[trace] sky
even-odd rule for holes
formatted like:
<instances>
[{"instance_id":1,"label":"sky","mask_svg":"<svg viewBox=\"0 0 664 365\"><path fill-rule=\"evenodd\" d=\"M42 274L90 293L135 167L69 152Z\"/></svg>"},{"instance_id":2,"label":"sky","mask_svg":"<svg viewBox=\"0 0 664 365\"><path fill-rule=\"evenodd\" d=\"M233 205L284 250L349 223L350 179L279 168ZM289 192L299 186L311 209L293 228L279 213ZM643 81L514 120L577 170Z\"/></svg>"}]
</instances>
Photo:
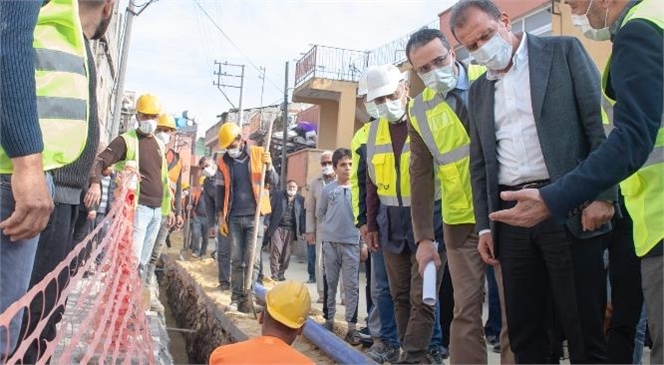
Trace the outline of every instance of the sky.
<instances>
[{"instance_id":1,"label":"sky","mask_svg":"<svg viewBox=\"0 0 664 365\"><path fill-rule=\"evenodd\" d=\"M266 67L263 105L279 103L283 100L285 62L290 61L289 88L293 88L295 64L314 44L356 50L367 51L388 43L438 19L437 15L452 5L457 0L416 1L374 1L366 0L344 1L306 1L158 0L147 7L139 16L135 17L131 36L125 83L125 89L139 93L150 92L159 97L166 112L178 115L187 109L200 125L199 136L219 119L215 117L232 107L213 83L217 79L215 61L246 65L243 109L261 106L261 81L258 68ZM224 90L234 105L238 107L239 89L226 87ZM239 78L223 77L221 83L239 85ZM221 71L239 75L239 68L224 67ZM127 1L120 2L120 9L123 14ZM148 0L136 0L139 6Z\"/></svg>"}]
</instances>

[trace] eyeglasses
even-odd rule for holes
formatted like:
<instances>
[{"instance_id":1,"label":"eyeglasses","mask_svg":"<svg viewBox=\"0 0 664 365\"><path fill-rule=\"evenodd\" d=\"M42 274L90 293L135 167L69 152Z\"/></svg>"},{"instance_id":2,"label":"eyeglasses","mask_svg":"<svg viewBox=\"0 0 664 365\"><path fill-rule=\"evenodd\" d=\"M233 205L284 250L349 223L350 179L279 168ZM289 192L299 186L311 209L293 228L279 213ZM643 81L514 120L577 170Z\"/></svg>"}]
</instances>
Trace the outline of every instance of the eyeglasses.
<instances>
[{"instance_id":1,"label":"eyeglasses","mask_svg":"<svg viewBox=\"0 0 664 365\"><path fill-rule=\"evenodd\" d=\"M321 166L325 166L332 165L332 162L330 161L323 161L322 163L321 161Z\"/></svg>"},{"instance_id":2,"label":"eyeglasses","mask_svg":"<svg viewBox=\"0 0 664 365\"><path fill-rule=\"evenodd\" d=\"M432 70L433 69L439 68L444 66L450 54L448 51L447 54L443 56L440 56L434 59L429 63L422 66L416 69L416 72L421 75L421 74L425 74Z\"/></svg>"}]
</instances>

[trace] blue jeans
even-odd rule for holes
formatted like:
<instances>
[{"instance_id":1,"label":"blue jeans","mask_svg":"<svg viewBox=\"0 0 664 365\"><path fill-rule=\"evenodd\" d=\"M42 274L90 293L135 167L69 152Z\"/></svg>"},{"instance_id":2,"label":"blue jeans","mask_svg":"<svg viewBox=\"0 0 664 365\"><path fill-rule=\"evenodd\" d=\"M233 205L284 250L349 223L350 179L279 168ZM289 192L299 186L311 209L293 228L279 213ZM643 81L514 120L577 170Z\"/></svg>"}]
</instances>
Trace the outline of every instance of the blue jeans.
<instances>
[{"instance_id":1,"label":"blue jeans","mask_svg":"<svg viewBox=\"0 0 664 365\"><path fill-rule=\"evenodd\" d=\"M315 274L316 254L316 249L315 245L311 245L307 243L307 271L309 278L309 280L314 280L314 282L316 278Z\"/></svg>"},{"instance_id":2,"label":"blue jeans","mask_svg":"<svg viewBox=\"0 0 664 365\"><path fill-rule=\"evenodd\" d=\"M252 242L254 230L254 215L250 216L233 216L229 217L229 231L231 243L231 263L232 269L231 273L232 295L231 300L240 303L247 301L246 293L245 280L246 268L249 263L251 254L250 247L253 246L255 258L253 264L251 284L253 285L258 277L260 262L260 252L263 234L262 229L258 229L258 238L256 243ZM262 228L262 216L258 226Z\"/></svg>"},{"instance_id":3,"label":"blue jeans","mask_svg":"<svg viewBox=\"0 0 664 365\"><path fill-rule=\"evenodd\" d=\"M396 346L400 345L396 325L394 303L390 291L387 271L382 251L377 252L371 252L373 278L375 282L377 302L373 304L377 305L380 319L381 332L378 337L385 343Z\"/></svg>"},{"instance_id":4,"label":"blue jeans","mask_svg":"<svg viewBox=\"0 0 664 365\"><path fill-rule=\"evenodd\" d=\"M219 284L230 284L231 258L231 245L229 236L223 236L217 233L216 244L216 257L218 268L218 278Z\"/></svg>"},{"instance_id":5,"label":"blue jeans","mask_svg":"<svg viewBox=\"0 0 664 365\"><path fill-rule=\"evenodd\" d=\"M133 244L134 252L139 261L139 268L143 268L149 263L157 236L161 226L162 219L160 207L154 208L142 205L136 205L134 220Z\"/></svg>"},{"instance_id":6,"label":"blue jeans","mask_svg":"<svg viewBox=\"0 0 664 365\"><path fill-rule=\"evenodd\" d=\"M208 235L209 231L206 217L197 216L192 219L192 236L193 244L192 242L193 252L197 253L199 256L203 256L207 253L208 239Z\"/></svg>"},{"instance_id":7,"label":"blue jeans","mask_svg":"<svg viewBox=\"0 0 664 365\"><path fill-rule=\"evenodd\" d=\"M646 309L644 303L641 313L639 321L636 327L635 339L634 343L633 364L642 365L642 360L644 344L646 333Z\"/></svg>"},{"instance_id":8,"label":"blue jeans","mask_svg":"<svg viewBox=\"0 0 664 365\"><path fill-rule=\"evenodd\" d=\"M487 264L486 273L486 277L488 288L488 318L484 327L485 337L494 336L498 339L502 328L501 309L498 290L498 287L493 266Z\"/></svg>"},{"instance_id":9,"label":"blue jeans","mask_svg":"<svg viewBox=\"0 0 664 365\"><path fill-rule=\"evenodd\" d=\"M13 242L5 235L0 232L0 314L4 312L7 308L25 294L29 285L39 239L39 235L29 239ZM11 319L8 333L6 328L0 326L0 363L4 362L5 357L12 353L17 343L22 323L24 309L20 309ZM4 221L13 213L15 206L11 185L11 175L0 175L0 221ZM47 183L52 194L53 192L53 184L51 175L47 173Z\"/></svg>"}]
</instances>

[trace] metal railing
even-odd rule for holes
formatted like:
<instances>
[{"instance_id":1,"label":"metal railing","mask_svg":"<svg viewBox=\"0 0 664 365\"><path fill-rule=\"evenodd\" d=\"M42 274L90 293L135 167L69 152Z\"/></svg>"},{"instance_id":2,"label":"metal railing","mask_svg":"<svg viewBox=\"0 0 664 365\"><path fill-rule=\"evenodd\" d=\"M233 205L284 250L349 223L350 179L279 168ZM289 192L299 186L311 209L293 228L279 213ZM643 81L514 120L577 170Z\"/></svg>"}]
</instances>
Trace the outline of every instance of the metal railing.
<instances>
[{"instance_id":1,"label":"metal railing","mask_svg":"<svg viewBox=\"0 0 664 365\"><path fill-rule=\"evenodd\" d=\"M333 80L357 82L361 74L366 67L366 61L367 53L363 51L352 50L318 45L314 45L296 64L295 77L295 87L314 77Z\"/></svg>"}]
</instances>

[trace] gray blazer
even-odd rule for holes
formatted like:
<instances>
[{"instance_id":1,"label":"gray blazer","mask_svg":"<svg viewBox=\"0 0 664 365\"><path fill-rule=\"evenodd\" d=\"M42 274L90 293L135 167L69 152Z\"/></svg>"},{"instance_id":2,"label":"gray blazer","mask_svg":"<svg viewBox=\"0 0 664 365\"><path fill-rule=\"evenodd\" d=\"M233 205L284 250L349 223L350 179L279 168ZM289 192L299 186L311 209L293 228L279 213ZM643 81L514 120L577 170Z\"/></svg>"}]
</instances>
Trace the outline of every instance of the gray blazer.
<instances>
[{"instance_id":1,"label":"gray blazer","mask_svg":"<svg viewBox=\"0 0 664 365\"><path fill-rule=\"evenodd\" d=\"M598 70L578 40L571 37L539 37L528 34L527 39L532 108L546 167L552 182L572 170L605 140L600 111L601 91ZM495 244L497 245L495 223L489 220L488 214L500 209L494 110L494 81L486 80L486 73L471 86L469 94L469 106L471 149L471 175L477 231L491 228ZM580 213L568 220L567 225L575 235L580 234ZM617 187L600 195L597 200L617 201Z\"/></svg>"}]
</instances>

